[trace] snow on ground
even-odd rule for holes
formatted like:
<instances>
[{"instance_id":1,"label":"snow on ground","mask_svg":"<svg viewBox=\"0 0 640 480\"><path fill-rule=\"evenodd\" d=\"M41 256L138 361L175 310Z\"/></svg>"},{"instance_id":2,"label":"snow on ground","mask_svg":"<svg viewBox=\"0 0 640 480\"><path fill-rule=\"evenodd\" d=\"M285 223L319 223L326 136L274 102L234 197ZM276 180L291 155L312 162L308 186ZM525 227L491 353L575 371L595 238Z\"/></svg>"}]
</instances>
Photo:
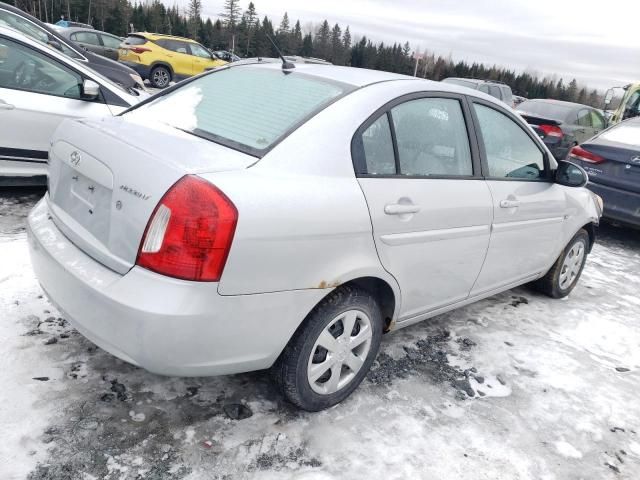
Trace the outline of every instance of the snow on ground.
<instances>
[{"instance_id":1,"label":"snow on ground","mask_svg":"<svg viewBox=\"0 0 640 480\"><path fill-rule=\"evenodd\" d=\"M281 399L262 372L215 378L169 378L156 376L115 359L80 336L47 301L31 271L23 228L24 216L38 195L2 194L0 201L0 479L259 479L323 480L346 479L575 479L638 478L640 471L640 283L640 240L637 232L607 227L589 259L580 284L568 299L555 301L521 287L384 337L381 353L369 377L346 402L330 410L314 414L297 411Z\"/></svg>"}]
</instances>

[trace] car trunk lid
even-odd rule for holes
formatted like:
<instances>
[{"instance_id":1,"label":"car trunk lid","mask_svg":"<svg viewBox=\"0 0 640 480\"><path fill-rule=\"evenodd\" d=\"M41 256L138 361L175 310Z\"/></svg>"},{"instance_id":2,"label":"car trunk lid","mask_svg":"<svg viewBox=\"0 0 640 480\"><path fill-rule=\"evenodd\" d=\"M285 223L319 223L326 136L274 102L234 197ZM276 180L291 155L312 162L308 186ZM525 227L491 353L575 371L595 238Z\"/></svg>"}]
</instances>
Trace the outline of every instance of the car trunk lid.
<instances>
[{"instance_id":1,"label":"car trunk lid","mask_svg":"<svg viewBox=\"0 0 640 480\"><path fill-rule=\"evenodd\" d=\"M590 181L636 193L640 193L640 149L626 148L617 145L611 142L601 141L596 141L593 143L585 143L580 146L589 152L602 158L603 160L596 163L588 162L581 160L579 164L585 168L590 177Z\"/></svg>"},{"instance_id":2,"label":"car trunk lid","mask_svg":"<svg viewBox=\"0 0 640 480\"><path fill-rule=\"evenodd\" d=\"M521 116L543 140L551 133L556 132L551 136L562 137L562 131L560 127L564 122L523 112L519 112Z\"/></svg>"},{"instance_id":3,"label":"car trunk lid","mask_svg":"<svg viewBox=\"0 0 640 480\"><path fill-rule=\"evenodd\" d=\"M141 124L115 117L96 120L67 121L54 136L50 152L49 179L49 205L54 222L70 240L86 253L104 265L122 274L126 273L135 263L140 242L149 219L155 207L169 188L185 175L243 169L254 163L256 158L178 130L160 123Z\"/></svg>"}]
</instances>

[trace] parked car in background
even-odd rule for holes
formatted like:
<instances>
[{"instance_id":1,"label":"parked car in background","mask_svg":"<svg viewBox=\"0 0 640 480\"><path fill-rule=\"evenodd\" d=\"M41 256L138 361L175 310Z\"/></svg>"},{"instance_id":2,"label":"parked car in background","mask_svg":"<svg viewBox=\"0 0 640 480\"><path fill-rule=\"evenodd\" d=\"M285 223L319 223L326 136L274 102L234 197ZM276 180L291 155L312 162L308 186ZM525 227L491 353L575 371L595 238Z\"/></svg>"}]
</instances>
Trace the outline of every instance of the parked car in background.
<instances>
[{"instance_id":1,"label":"parked car in background","mask_svg":"<svg viewBox=\"0 0 640 480\"><path fill-rule=\"evenodd\" d=\"M227 62L235 62L241 60L241 58L237 55L231 52L224 50L217 50L212 52L217 58L223 60Z\"/></svg>"},{"instance_id":2,"label":"parked car in background","mask_svg":"<svg viewBox=\"0 0 640 480\"><path fill-rule=\"evenodd\" d=\"M476 89L482 92L490 95L502 101L510 107L514 107L513 95L510 87L507 84L497 81L476 79L451 77L443 80L441 82L451 83L469 88Z\"/></svg>"},{"instance_id":3,"label":"parked car in background","mask_svg":"<svg viewBox=\"0 0 640 480\"><path fill-rule=\"evenodd\" d=\"M33 39L58 50L68 56L92 69L128 90L135 95L137 90L144 90L144 84L141 77L132 69L120 63L90 52L74 44L66 39L51 27L32 16L13 6L0 1L0 25L12 28Z\"/></svg>"},{"instance_id":4,"label":"parked car in background","mask_svg":"<svg viewBox=\"0 0 640 480\"><path fill-rule=\"evenodd\" d=\"M139 95L133 95L81 63L74 61L62 53L9 28L0 27L0 184L22 185L46 183L47 159L51 136L60 123L66 118L97 117L116 114L135 104L143 97Z\"/></svg>"},{"instance_id":5,"label":"parked car in background","mask_svg":"<svg viewBox=\"0 0 640 480\"><path fill-rule=\"evenodd\" d=\"M528 99L522 96L514 95L513 98L514 107L522 103Z\"/></svg>"},{"instance_id":6,"label":"parked car in background","mask_svg":"<svg viewBox=\"0 0 640 480\"><path fill-rule=\"evenodd\" d=\"M79 28L74 27L66 28L62 28L58 27L57 30L63 37L94 53L111 59L117 61L119 56L118 50L124 39L111 34L93 29Z\"/></svg>"},{"instance_id":7,"label":"parked car in background","mask_svg":"<svg viewBox=\"0 0 640 480\"><path fill-rule=\"evenodd\" d=\"M137 71L143 79L148 79L154 88L165 88L173 81L178 81L201 73L210 68L225 65L227 62L217 58L205 47L193 40L187 38L144 32L130 34L120 46L119 55L119 60Z\"/></svg>"},{"instance_id":8,"label":"parked car in background","mask_svg":"<svg viewBox=\"0 0 640 480\"><path fill-rule=\"evenodd\" d=\"M589 173L589 181L588 188L602 197L604 201L604 210L603 217L617 222L640 227L640 117L627 120L612 127L571 150L569 160L582 166Z\"/></svg>"},{"instance_id":9,"label":"parked car in background","mask_svg":"<svg viewBox=\"0 0 640 480\"><path fill-rule=\"evenodd\" d=\"M550 297L565 297L575 287L594 240L594 225L599 221L600 201L584 187L588 176L579 166L554 160L541 140L508 106L466 88L373 70L308 64L291 67L268 63L223 67L186 82L117 117L64 123L51 140L49 192L29 215L28 226L32 262L42 287L82 334L112 354L156 373L195 376L228 374L270 367L286 398L305 410L321 410L342 401L359 385L376 357L383 332L403 327L532 280Z\"/></svg>"},{"instance_id":10,"label":"parked car in background","mask_svg":"<svg viewBox=\"0 0 640 480\"><path fill-rule=\"evenodd\" d=\"M604 117L599 110L589 106L575 103L546 99L533 99L522 103L516 107L517 111L532 127L551 151L556 159L564 159L572 147L585 141L604 129L606 123Z\"/></svg>"}]
</instances>

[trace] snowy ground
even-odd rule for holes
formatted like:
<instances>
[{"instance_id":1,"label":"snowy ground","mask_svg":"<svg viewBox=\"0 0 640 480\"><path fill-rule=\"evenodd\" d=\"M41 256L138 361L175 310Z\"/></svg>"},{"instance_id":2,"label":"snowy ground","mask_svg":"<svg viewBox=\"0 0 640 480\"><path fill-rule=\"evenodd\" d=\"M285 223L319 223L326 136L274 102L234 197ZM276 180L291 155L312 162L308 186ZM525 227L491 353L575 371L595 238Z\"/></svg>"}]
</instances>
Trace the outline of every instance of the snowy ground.
<instances>
[{"instance_id":1,"label":"snowy ground","mask_svg":"<svg viewBox=\"0 0 640 480\"><path fill-rule=\"evenodd\" d=\"M350 479L638 479L640 473L640 234L607 226L587 263L581 282L568 299L556 302L522 287L385 337L376 367L349 400L331 410L316 414L300 413L282 401L263 372L218 378L183 379L158 377L114 359L77 334L43 296L30 268L24 231L24 217L38 194L0 193L0 479L230 479L243 478L315 480Z\"/></svg>"}]
</instances>

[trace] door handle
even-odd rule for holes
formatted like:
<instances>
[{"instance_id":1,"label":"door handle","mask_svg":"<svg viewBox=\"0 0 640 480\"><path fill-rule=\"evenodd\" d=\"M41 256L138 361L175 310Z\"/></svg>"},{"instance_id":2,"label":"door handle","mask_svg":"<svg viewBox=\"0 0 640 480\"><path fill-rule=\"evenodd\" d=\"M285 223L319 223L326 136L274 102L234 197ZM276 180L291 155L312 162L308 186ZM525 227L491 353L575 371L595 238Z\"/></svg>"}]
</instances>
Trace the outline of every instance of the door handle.
<instances>
[{"instance_id":1,"label":"door handle","mask_svg":"<svg viewBox=\"0 0 640 480\"><path fill-rule=\"evenodd\" d=\"M518 200L502 200L500 203L500 207L503 208L515 208L520 206L521 202Z\"/></svg>"},{"instance_id":2,"label":"door handle","mask_svg":"<svg viewBox=\"0 0 640 480\"><path fill-rule=\"evenodd\" d=\"M420 211L420 207L418 205L410 204L389 204L384 206L384 210L385 214L390 215L395 215L412 214L416 213Z\"/></svg>"},{"instance_id":3,"label":"door handle","mask_svg":"<svg viewBox=\"0 0 640 480\"><path fill-rule=\"evenodd\" d=\"M11 110L15 109L15 106L12 104L7 103L2 100L0 100L0 110Z\"/></svg>"}]
</instances>

